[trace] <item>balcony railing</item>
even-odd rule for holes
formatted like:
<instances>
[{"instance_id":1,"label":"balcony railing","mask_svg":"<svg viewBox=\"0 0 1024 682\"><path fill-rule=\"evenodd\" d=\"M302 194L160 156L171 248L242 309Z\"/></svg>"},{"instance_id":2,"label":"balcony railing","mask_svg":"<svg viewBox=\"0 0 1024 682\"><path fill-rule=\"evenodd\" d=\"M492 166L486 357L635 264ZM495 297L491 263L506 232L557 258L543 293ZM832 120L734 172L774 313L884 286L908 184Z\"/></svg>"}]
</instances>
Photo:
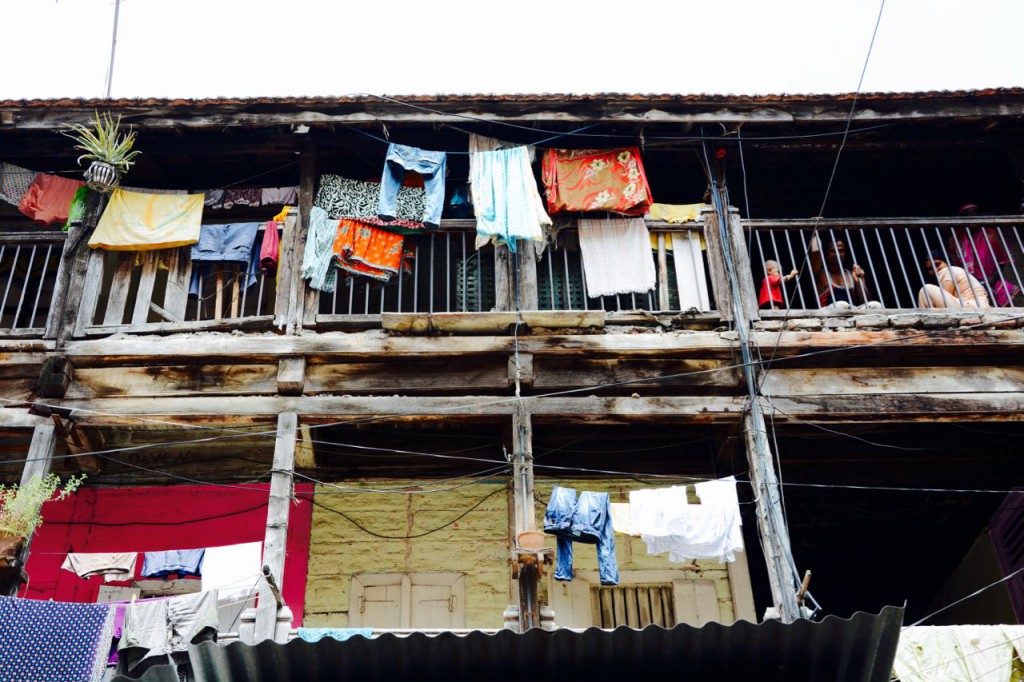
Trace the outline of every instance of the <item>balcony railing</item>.
<instances>
[{"instance_id":1,"label":"balcony railing","mask_svg":"<svg viewBox=\"0 0 1024 682\"><path fill-rule=\"evenodd\" d=\"M843 309L847 306L833 300L843 280L850 284L855 266L864 272L864 287L854 279L854 307L896 310L973 307L972 299L981 307L1015 307L1024 304L1021 294L1024 289L1024 217L836 219L820 220L745 220L753 280L758 289L765 276L765 261L777 261L784 276L796 268L800 276L782 284L783 310ZM933 258L970 273L969 285L978 291L955 286L945 299L935 297L939 281L928 265ZM812 245L816 243L825 269L835 253L843 255L843 266L833 266L831 291L822 275L816 275Z\"/></svg>"},{"instance_id":2,"label":"balcony railing","mask_svg":"<svg viewBox=\"0 0 1024 682\"><path fill-rule=\"evenodd\" d=\"M609 312L645 311L658 313L695 311L704 312L712 310L711 297L701 230L697 228L651 230L651 257L654 261L657 277L655 287L646 292L593 298L587 295L586 275L583 266L577 230L561 230L555 244L537 261L538 307L542 310L603 310Z\"/></svg>"},{"instance_id":3,"label":"balcony railing","mask_svg":"<svg viewBox=\"0 0 1024 682\"><path fill-rule=\"evenodd\" d=\"M12 233L0 235L0 325L0 336L42 336L54 291L59 263L65 237L62 232L36 232L32 233Z\"/></svg>"}]
</instances>

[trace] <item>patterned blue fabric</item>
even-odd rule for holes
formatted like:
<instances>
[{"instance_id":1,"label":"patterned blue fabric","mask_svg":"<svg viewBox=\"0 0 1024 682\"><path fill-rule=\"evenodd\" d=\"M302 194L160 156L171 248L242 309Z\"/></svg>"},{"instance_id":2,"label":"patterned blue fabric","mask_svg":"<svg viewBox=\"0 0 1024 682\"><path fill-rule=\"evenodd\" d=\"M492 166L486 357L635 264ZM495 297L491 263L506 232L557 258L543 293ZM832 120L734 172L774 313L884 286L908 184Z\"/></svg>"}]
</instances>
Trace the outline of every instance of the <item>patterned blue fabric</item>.
<instances>
[{"instance_id":1,"label":"patterned blue fabric","mask_svg":"<svg viewBox=\"0 0 1024 682\"><path fill-rule=\"evenodd\" d=\"M340 641L344 641L355 636L361 636L367 638L371 638L372 634L372 628L297 628L297 636L301 639L308 642L317 642L324 638L332 638Z\"/></svg>"},{"instance_id":2,"label":"patterned blue fabric","mask_svg":"<svg viewBox=\"0 0 1024 682\"><path fill-rule=\"evenodd\" d=\"M27 680L42 682L69 682L98 681L103 676L110 648L113 629L114 610L110 604L80 604L0 597L0 682L23 682Z\"/></svg>"}]
</instances>

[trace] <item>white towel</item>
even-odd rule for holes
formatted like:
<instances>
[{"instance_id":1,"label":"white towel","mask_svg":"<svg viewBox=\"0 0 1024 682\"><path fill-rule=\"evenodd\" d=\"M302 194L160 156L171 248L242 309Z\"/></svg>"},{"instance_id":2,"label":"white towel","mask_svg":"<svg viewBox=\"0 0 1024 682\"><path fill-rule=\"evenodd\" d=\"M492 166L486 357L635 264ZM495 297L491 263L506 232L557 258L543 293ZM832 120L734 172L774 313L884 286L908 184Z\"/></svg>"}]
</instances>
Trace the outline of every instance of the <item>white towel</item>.
<instances>
[{"instance_id":1,"label":"white towel","mask_svg":"<svg viewBox=\"0 0 1024 682\"><path fill-rule=\"evenodd\" d=\"M243 598L251 594L255 595L255 591L259 586L259 576L262 571L262 542L252 542L226 546L210 547L206 549L203 566L202 590L217 590L222 602Z\"/></svg>"},{"instance_id":2,"label":"white towel","mask_svg":"<svg viewBox=\"0 0 1024 682\"><path fill-rule=\"evenodd\" d=\"M617 218L613 219L580 219L579 224L579 238L588 297L592 298L631 293L645 293L654 288L656 281L656 273L647 226L643 218Z\"/></svg>"}]
</instances>

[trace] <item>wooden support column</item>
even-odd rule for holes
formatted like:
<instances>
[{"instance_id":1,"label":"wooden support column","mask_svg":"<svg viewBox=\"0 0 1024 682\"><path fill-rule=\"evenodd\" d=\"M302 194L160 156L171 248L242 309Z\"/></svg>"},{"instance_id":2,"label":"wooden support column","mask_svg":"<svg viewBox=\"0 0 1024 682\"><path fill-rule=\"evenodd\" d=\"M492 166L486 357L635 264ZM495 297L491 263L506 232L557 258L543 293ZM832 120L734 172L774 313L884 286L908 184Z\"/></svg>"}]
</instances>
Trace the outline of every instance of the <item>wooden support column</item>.
<instances>
[{"instance_id":1,"label":"wooden support column","mask_svg":"<svg viewBox=\"0 0 1024 682\"><path fill-rule=\"evenodd\" d=\"M61 254L51 306L47 318L44 338L57 340L59 348L74 331L85 288L85 280L91 252L86 243L97 223L107 202L107 197L100 193L90 190L87 196L86 210L81 224L70 228Z\"/></svg>"},{"instance_id":2,"label":"wooden support column","mask_svg":"<svg viewBox=\"0 0 1024 682\"><path fill-rule=\"evenodd\" d=\"M304 148L301 155L298 200L298 216L290 215L286 221L282 236L281 255L279 262L278 290L276 298L275 325L291 335L302 326L305 314L307 295L314 298L320 293L313 290L308 291L301 274L301 264L310 222L310 215L313 205L316 177L316 148L311 141Z\"/></svg>"},{"instance_id":3,"label":"wooden support column","mask_svg":"<svg viewBox=\"0 0 1024 682\"><path fill-rule=\"evenodd\" d=\"M532 242L520 240L517 251L514 255L506 246L496 246L495 275L496 309L500 311L513 311L517 309L516 298L516 285L518 277L518 310L537 310L538 304L537 261L535 248ZM518 262L518 273L514 270Z\"/></svg>"},{"instance_id":4,"label":"wooden support column","mask_svg":"<svg viewBox=\"0 0 1024 682\"><path fill-rule=\"evenodd\" d=\"M755 289L748 249L739 213L737 207L729 207L728 212L728 233L731 243L731 252L740 290L740 301L748 323L759 320L759 307L757 301L757 293Z\"/></svg>"},{"instance_id":5,"label":"wooden support column","mask_svg":"<svg viewBox=\"0 0 1024 682\"><path fill-rule=\"evenodd\" d=\"M524 532L537 530L534 496L534 484L532 442L532 421L524 403L520 402L517 410L513 415L513 496L515 512L516 547L519 547L518 536ZM520 632L524 632L533 627L540 627L539 572L540 567L536 561L524 561L525 555L514 553L514 559L517 563L518 587L518 608Z\"/></svg>"},{"instance_id":6,"label":"wooden support column","mask_svg":"<svg viewBox=\"0 0 1024 682\"><path fill-rule=\"evenodd\" d=\"M277 438L275 448L265 536L263 550L263 565L267 567L279 586L283 585L283 577L289 513L293 489L293 477L297 430L297 415L293 412L278 415ZM278 613L277 603L271 590L265 581L261 581L255 626L255 643L275 638ZM278 640L282 643L287 641L286 637Z\"/></svg>"},{"instance_id":7,"label":"wooden support column","mask_svg":"<svg viewBox=\"0 0 1024 682\"><path fill-rule=\"evenodd\" d=\"M709 274L718 312L724 320L733 320L733 296L727 272L725 253L722 242L721 231L718 226L719 216L713 208L709 207L702 212L705 228L704 232L707 250Z\"/></svg>"},{"instance_id":8,"label":"wooden support column","mask_svg":"<svg viewBox=\"0 0 1024 682\"><path fill-rule=\"evenodd\" d=\"M56 430L54 424L47 424L34 427L33 433L20 483L23 486L31 480L44 477L50 473L57 443ZM28 558L32 538L28 537L20 554L17 566L5 576L4 584L0 586L0 594L8 596L15 596L19 590L21 573Z\"/></svg>"}]
</instances>

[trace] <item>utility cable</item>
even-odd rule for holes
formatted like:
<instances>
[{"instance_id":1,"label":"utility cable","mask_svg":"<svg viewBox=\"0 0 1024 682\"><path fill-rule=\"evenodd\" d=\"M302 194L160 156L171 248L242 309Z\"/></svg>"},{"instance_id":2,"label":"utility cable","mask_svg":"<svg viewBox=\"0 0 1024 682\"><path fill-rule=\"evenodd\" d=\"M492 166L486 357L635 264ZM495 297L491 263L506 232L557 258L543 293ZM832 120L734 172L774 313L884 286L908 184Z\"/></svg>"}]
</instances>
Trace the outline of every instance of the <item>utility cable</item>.
<instances>
[{"instance_id":1,"label":"utility cable","mask_svg":"<svg viewBox=\"0 0 1024 682\"><path fill-rule=\"evenodd\" d=\"M995 586L1008 581L1024 572L1024 567L1021 567L1009 574L939 609L912 623L909 627L917 626L929 619L982 593Z\"/></svg>"}]
</instances>

